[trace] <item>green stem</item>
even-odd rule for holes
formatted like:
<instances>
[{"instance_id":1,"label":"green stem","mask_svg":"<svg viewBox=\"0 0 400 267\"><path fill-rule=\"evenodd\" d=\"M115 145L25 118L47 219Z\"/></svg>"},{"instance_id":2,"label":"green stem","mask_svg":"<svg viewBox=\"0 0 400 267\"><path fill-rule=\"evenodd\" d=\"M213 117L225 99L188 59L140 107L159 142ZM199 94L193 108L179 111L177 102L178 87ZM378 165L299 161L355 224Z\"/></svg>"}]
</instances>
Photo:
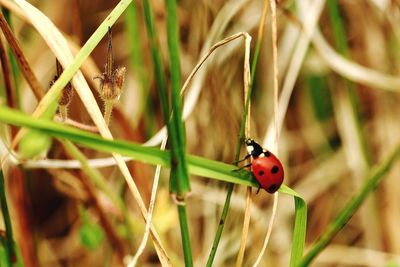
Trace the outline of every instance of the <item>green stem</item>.
<instances>
[{"instance_id":1,"label":"green stem","mask_svg":"<svg viewBox=\"0 0 400 267\"><path fill-rule=\"evenodd\" d=\"M160 54L157 40L157 36L154 27L154 22L153 13L150 5L149 0L143 0L143 6L144 12L145 22L147 33L149 37L151 53L158 92L160 96L162 110L164 121L169 128L169 116L170 112L168 99L166 81L165 76L163 70L163 66Z\"/></svg>"},{"instance_id":2,"label":"green stem","mask_svg":"<svg viewBox=\"0 0 400 267\"><path fill-rule=\"evenodd\" d=\"M229 183L227 188L227 192L225 201L223 209L219 223L213 243L207 262L206 267L211 267L213 263L219 243L221 238L225 223L225 221L227 217L230 205L231 196L234 188L234 184L233 183Z\"/></svg>"},{"instance_id":3,"label":"green stem","mask_svg":"<svg viewBox=\"0 0 400 267\"><path fill-rule=\"evenodd\" d=\"M178 204L178 212L180 225L181 233L182 244L183 248L185 264L186 267L189 267L193 266L193 261L192 256L191 245L190 240L188 223L187 218L186 207L187 206Z\"/></svg>"},{"instance_id":4,"label":"green stem","mask_svg":"<svg viewBox=\"0 0 400 267\"><path fill-rule=\"evenodd\" d=\"M185 149L186 145L185 130L184 123L182 119L182 100L180 95L181 83L181 72L179 52L179 30L178 26L176 0L166 0L168 43L170 63L171 93L172 112L169 130L169 134L172 145L171 148L171 164L170 187L170 191L176 194L176 198L178 202L178 212L181 229L182 243L185 261L185 266L193 266L193 263L189 232L188 221L186 211L185 194L190 191L190 184Z\"/></svg>"},{"instance_id":5,"label":"green stem","mask_svg":"<svg viewBox=\"0 0 400 267\"><path fill-rule=\"evenodd\" d=\"M185 140L185 134L184 123L182 120L182 102L180 94L181 84L181 71L179 53L179 35L175 0L166 0L167 14L168 45L169 49L170 63L172 111L170 130L174 130L169 135L171 139L172 164L171 187L171 192L177 193L179 197L184 197L184 194L190 190L190 185L186 163L185 149L186 145Z\"/></svg>"},{"instance_id":6,"label":"green stem","mask_svg":"<svg viewBox=\"0 0 400 267\"><path fill-rule=\"evenodd\" d=\"M11 259L15 258L15 254L13 234L12 229L11 220L7 204L5 185L4 179L3 172L4 171L0 170L0 201L2 213L4 221L5 228L6 234L6 242L5 240L7 251L7 257L8 265L12 267L12 261Z\"/></svg>"},{"instance_id":7,"label":"green stem","mask_svg":"<svg viewBox=\"0 0 400 267\"><path fill-rule=\"evenodd\" d=\"M308 266L311 262L330 242L335 236L345 225L365 200L368 195L379 185L382 180L384 176L391 168L393 164L400 156L400 145L397 145L393 152L390 153L383 162L374 168L367 177L366 181L363 185L360 190L345 206L341 211L337 217L329 224L326 230L320 237L312 246L309 252L305 255L301 261L298 266Z\"/></svg>"}]
</instances>

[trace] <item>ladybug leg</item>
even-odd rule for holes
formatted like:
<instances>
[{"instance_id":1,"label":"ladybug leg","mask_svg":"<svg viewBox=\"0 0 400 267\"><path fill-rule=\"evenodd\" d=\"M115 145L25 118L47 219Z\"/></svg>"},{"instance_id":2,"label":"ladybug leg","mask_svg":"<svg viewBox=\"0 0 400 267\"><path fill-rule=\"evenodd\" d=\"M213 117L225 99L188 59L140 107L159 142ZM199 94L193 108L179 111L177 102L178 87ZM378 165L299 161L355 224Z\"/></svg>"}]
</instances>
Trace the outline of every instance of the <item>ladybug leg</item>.
<instances>
[{"instance_id":1,"label":"ladybug leg","mask_svg":"<svg viewBox=\"0 0 400 267\"><path fill-rule=\"evenodd\" d=\"M243 159L236 161L235 161L231 164L236 164L244 161L251 157L250 153L249 155L248 153Z\"/></svg>"},{"instance_id":2,"label":"ladybug leg","mask_svg":"<svg viewBox=\"0 0 400 267\"><path fill-rule=\"evenodd\" d=\"M259 186L257 190L256 194L258 194L261 188L261 186Z\"/></svg>"},{"instance_id":3,"label":"ladybug leg","mask_svg":"<svg viewBox=\"0 0 400 267\"><path fill-rule=\"evenodd\" d=\"M250 163L248 164L243 166L237 169L233 170L234 171L239 171L245 168L247 168L251 166L253 164Z\"/></svg>"}]
</instances>

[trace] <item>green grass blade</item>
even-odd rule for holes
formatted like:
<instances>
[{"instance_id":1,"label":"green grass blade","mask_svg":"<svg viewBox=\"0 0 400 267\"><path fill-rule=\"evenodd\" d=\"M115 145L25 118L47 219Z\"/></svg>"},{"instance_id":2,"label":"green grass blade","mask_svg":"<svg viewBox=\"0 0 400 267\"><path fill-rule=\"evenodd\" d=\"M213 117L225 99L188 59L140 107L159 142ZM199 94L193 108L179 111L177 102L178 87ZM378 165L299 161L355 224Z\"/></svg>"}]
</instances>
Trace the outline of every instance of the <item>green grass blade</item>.
<instances>
[{"instance_id":1,"label":"green grass blade","mask_svg":"<svg viewBox=\"0 0 400 267\"><path fill-rule=\"evenodd\" d=\"M400 145L396 145L398 146L385 158L381 164L372 169L365 182L361 188L345 206L338 215L328 226L326 230L320 237L312 246L309 252L304 256L299 265L300 266L308 266L311 262L329 243L334 237L345 225L365 200L368 195L379 185L382 180L384 176L391 168L394 163L400 156Z\"/></svg>"},{"instance_id":2,"label":"green grass blade","mask_svg":"<svg viewBox=\"0 0 400 267\"><path fill-rule=\"evenodd\" d=\"M9 259L9 254L8 252L5 238L2 236L0 236L0 266L11 267L12 267L11 263Z\"/></svg>"},{"instance_id":3,"label":"green grass blade","mask_svg":"<svg viewBox=\"0 0 400 267\"><path fill-rule=\"evenodd\" d=\"M286 186L282 186L279 191L285 194L290 195L294 197L295 209L295 219L294 223L292 244L290 264L291 267L297 266L301 259L303 255L305 242L307 222L307 206L305 200L293 190Z\"/></svg>"},{"instance_id":4,"label":"green grass blade","mask_svg":"<svg viewBox=\"0 0 400 267\"><path fill-rule=\"evenodd\" d=\"M185 142L185 132L184 123L182 120L182 102L180 94L181 84L181 72L179 52L179 35L175 0L166 0L167 14L168 45L169 49L171 81L171 94L172 110L171 127L173 130L169 135L171 139L172 161L176 163L176 172L177 176L175 176L175 163L172 167L171 186L171 191L176 193L180 196L183 196L186 192L190 191L190 185L186 163L185 150L186 145Z\"/></svg>"},{"instance_id":5,"label":"green grass blade","mask_svg":"<svg viewBox=\"0 0 400 267\"><path fill-rule=\"evenodd\" d=\"M193 266L193 262L189 231L188 220L186 211L185 194L190 191L190 183L187 164L186 151L186 143L184 122L182 119L182 101L180 93L181 85L181 71L179 51L179 32L177 14L176 0L166 0L167 22L167 39L168 43L170 64L171 98L172 113L169 130L169 134L172 145L171 148L171 162L170 185L170 192L175 193L178 201L178 212L181 232L182 244L184 256L185 266Z\"/></svg>"},{"instance_id":6,"label":"green grass blade","mask_svg":"<svg viewBox=\"0 0 400 267\"><path fill-rule=\"evenodd\" d=\"M165 76L163 70L163 66L160 53L158 44L157 37L154 27L154 22L153 13L150 5L149 0L144 0L143 3L145 22L147 33L149 37L150 47L152 58L153 65L156 81L157 89L159 93L164 121L168 128L169 126L168 122L169 120L169 116L170 112L168 99L166 81Z\"/></svg>"},{"instance_id":7,"label":"green grass blade","mask_svg":"<svg viewBox=\"0 0 400 267\"><path fill-rule=\"evenodd\" d=\"M142 162L154 165L159 165L169 168L171 164L170 159L170 153L168 150L164 151L153 147L146 147L130 142L118 140L113 140L105 139L96 134L90 133L71 127L45 119L37 119L29 116L18 111L13 110L3 105L0 105L0 122L36 129L44 132L54 137L64 138L76 143L104 152L116 152ZM258 185L249 172L244 170L236 171L237 167L232 165L192 155L188 155L188 169L191 174L243 185L257 187Z\"/></svg>"}]
</instances>

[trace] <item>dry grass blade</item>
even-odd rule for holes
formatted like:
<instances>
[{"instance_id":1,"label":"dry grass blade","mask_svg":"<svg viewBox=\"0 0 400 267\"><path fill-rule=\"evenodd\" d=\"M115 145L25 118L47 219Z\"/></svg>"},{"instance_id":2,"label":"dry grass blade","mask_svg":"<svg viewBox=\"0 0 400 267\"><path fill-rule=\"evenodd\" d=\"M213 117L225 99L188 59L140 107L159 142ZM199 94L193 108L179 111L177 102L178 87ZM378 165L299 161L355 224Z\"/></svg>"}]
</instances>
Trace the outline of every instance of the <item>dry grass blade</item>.
<instances>
[{"instance_id":1,"label":"dry grass blade","mask_svg":"<svg viewBox=\"0 0 400 267\"><path fill-rule=\"evenodd\" d=\"M78 122L68 118L64 120L61 116L57 116L55 117L56 121L63 122L63 123L80 129L91 132L97 133L99 132L97 128L98 127L93 126Z\"/></svg>"},{"instance_id":2,"label":"dry grass blade","mask_svg":"<svg viewBox=\"0 0 400 267\"><path fill-rule=\"evenodd\" d=\"M274 77L273 81L274 89L274 97L273 101L274 109L274 133L275 131L274 138L274 153L278 156L278 147L279 133L280 133L278 125L278 98L279 86L278 81L279 77L278 58L277 32L277 26L276 5L275 0L270 0L271 12L272 45L273 57L273 65Z\"/></svg>"},{"instance_id":3,"label":"dry grass blade","mask_svg":"<svg viewBox=\"0 0 400 267\"><path fill-rule=\"evenodd\" d=\"M246 194L246 205L244 213L244 218L241 237L239 250L236 262L236 266L239 267L241 266L243 261L247 240L251 216L251 210L252 198L251 200L252 192L252 187L247 187ZM250 65L250 46L251 38L246 38L245 54L244 63L244 94L244 107L246 107L247 98L250 87L250 80L251 76ZM249 102L245 127L245 136L250 136L250 130L251 106Z\"/></svg>"},{"instance_id":4,"label":"dry grass blade","mask_svg":"<svg viewBox=\"0 0 400 267\"><path fill-rule=\"evenodd\" d=\"M347 59L339 54L328 44L319 31L316 31L313 36L312 41L314 46L320 55L332 69L341 75L355 82L367 85L368 86L391 91L395 92L399 92L400 88L400 78L388 75L371 69L360 65L352 61Z\"/></svg>"},{"instance_id":5,"label":"dry grass blade","mask_svg":"<svg viewBox=\"0 0 400 267\"><path fill-rule=\"evenodd\" d=\"M50 20L35 7L23 0L16 0L16 2L24 11L26 16L42 36L65 69L72 63L73 56L66 40ZM81 72L78 70L72 81L72 82L87 111L98 128L101 135L105 138L112 139L112 135L103 118L102 114L88 85ZM139 206L144 218L147 216L147 211L138 189L131 176L126 164L121 155L114 153L112 154L131 191L135 199ZM166 265L169 265L169 260L167 255L161 244L158 236L155 231L154 227L151 227L152 237L161 262ZM53 89L56 82L43 99L34 113L36 116L46 109L54 96ZM108 17L102 24L108 24L113 23ZM127 5L127 2L121 0L120 5Z\"/></svg>"},{"instance_id":6,"label":"dry grass blade","mask_svg":"<svg viewBox=\"0 0 400 267\"><path fill-rule=\"evenodd\" d=\"M6 92L7 103L10 107L14 108L17 106L16 103L16 96L13 81L12 83L11 74L12 76L10 62L8 57L1 37L0 38L0 56L2 69L4 80Z\"/></svg>"},{"instance_id":7,"label":"dry grass blade","mask_svg":"<svg viewBox=\"0 0 400 267\"><path fill-rule=\"evenodd\" d=\"M157 192L159 181L161 169L161 165L157 165L156 170L154 177L153 185L152 190L146 222L145 232L142 240L137 251L132 260L128 265L128 267L132 267L136 266L138 260L141 255L144 251L146 244L148 240L149 233L152 220L153 213ZM167 141L167 137L165 137L162 142L161 146L160 147L161 150L165 150L166 145Z\"/></svg>"},{"instance_id":8,"label":"dry grass blade","mask_svg":"<svg viewBox=\"0 0 400 267\"><path fill-rule=\"evenodd\" d=\"M276 214L278 203L279 195L277 191L276 193L275 191L274 196L272 211L271 218L270 218L266 236L264 241L263 246L260 253L253 266L254 267L258 266L260 263L264 254L271 236L272 232L273 225Z\"/></svg>"},{"instance_id":9,"label":"dry grass blade","mask_svg":"<svg viewBox=\"0 0 400 267\"><path fill-rule=\"evenodd\" d=\"M276 5L275 0L270 0L271 14L272 43L273 57L273 63L274 77L273 81L274 87L274 98L273 103L274 107L273 111L274 115L274 143L273 150L276 155L278 155L278 142L279 138L278 115L278 96L279 86L278 82L279 76L278 69L278 59L277 36L277 28ZM272 213L270 218L266 236L264 241L263 246L253 266L255 267L258 266L261 261L266 249L269 242L276 214L279 196L278 192L274 193Z\"/></svg>"},{"instance_id":10,"label":"dry grass blade","mask_svg":"<svg viewBox=\"0 0 400 267\"><path fill-rule=\"evenodd\" d=\"M244 83L246 88L247 88L250 80L250 67L249 63L250 53L250 46L251 38L249 34L245 32L239 32L220 41L213 45L205 55L201 58L199 62L192 71L186 80L181 90L181 94L182 96L185 92L188 86L194 77L194 76L197 72L202 66L211 54L218 48L240 37L244 38L246 43L245 45L245 49L244 72Z\"/></svg>"},{"instance_id":11,"label":"dry grass blade","mask_svg":"<svg viewBox=\"0 0 400 267\"><path fill-rule=\"evenodd\" d=\"M303 27L304 31L302 31L293 54L282 88L279 104L277 125L278 123L278 129L282 129L284 119L294 87L297 78L301 67L313 33L317 25L318 20L325 2L325 0L317 0L309 4L305 3L303 4L307 4L307 16L304 16ZM273 147L274 143L275 130L275 122L271 122L269 126L266 134L264 138L263 145L266 147Z\"/></svg>"}]
</instances>

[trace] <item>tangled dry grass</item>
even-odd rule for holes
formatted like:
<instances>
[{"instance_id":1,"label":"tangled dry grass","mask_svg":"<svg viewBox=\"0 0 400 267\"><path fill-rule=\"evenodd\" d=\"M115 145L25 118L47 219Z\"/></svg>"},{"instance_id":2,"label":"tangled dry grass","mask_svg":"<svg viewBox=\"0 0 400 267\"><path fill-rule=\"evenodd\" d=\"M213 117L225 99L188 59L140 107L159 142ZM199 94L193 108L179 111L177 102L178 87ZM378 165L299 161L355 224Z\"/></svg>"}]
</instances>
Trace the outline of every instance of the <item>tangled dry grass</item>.
<instances>
[{"instance_id":1,"label":"tangled dry grass","mask_svg":"<svg viewBox=\"0 0 400 267\"><path fill-rule=\"evenodd\" d=\"M285 182L306 200L309 212L307 226L306 250L326 229L328 225L360 187L371 170L399 143L400 129L400 97L400 3L395 0L338 0L340 16L333 20L329 7L331 0L287 1L278 2L278 52L280 93L279 116L284 117L279 144L279 155L285 166ZM41 158L36 160L18 162L19 169L12 167L5 177L17 245L29 240L34 262L25 266L116 266L115 245L106 238L94 250L83 246L80 238L83 225L102 225L96 209L101 208L113 225L123 252L133 254L137 250L145 228L139 209L117 167L107 165L108 161L100 161L99 171L107 180L107 185L126 203L133 227L127 227L124 216L100 188L87 188L82 180L83 173L78 169ZM192 109L185 122L188 153L228 163L233 162L243 111L243 41L237 40L216 51L194 77L185 96L185 107ZM314 266L400 266L400 196L399 163L395 165L329 246L315 259ZM126 12L113 26L113 43L115 64L127 68L124 90L113 112L109 128L115 138L143 143L151 138L163 125L162 111L156 85L141 1L136 1L138 36L129 36L130 13ZM247 32L253 37L252 56L264 1L191 1L178 1L182 77L186 78L200 59L213 44L238 32ZM226 183L191 176L192 191L187 199L190 233L195 266L205 266L225 199ZM38 0L30 2L45 14L65 35L77 51L119 1L61 1ZM268 13L252 97L251 136L267 146L273 115L273 73L270 17ZM33 28L12 1L1 0L2 7L10 10L15 34L31 67L43 88L47 88L55 73L55 57L43 39ZM183 266L178 217L174 202L169 195L168 170L162 170L154 212L153 224L174 266ZM260 266L289 266L294 208L292 197L281 195L270 242ZM245 200L245 187L236 186L225 227L213 266L232 266L235 262L241 236ZM252 195L251 223L243 266L251 266L257 257L264 240L271 211L272 197L264 192ZM107 43L105 38L94 50L81 68L101 108L101 99L96 92L98 85L92 78L100 73L104 66ZM155 167L131 160L127 164L145 203L149 203ZM165 1L151 1L164 66L168 66ZM16 81L18 92L16 107L27 113L32 113L38 103L23 76L19 75ZM75 95L69 108L69 119L88 125L94 125L81 99ZM157 266L161 263L150 240L137 266ZM9 126L1 124L1 156L7 155L10 142ZM46 159L66 159L67 152L55 140ZM91 159L108 157L105 153L83 148L82 153ZM342 43L335 35L335 28L342 23L346 32ZM15 197L18 185L24 187L26 194L22 200ZM91 201L88 191L94 190L98 196L98 202ZM1 104L5 103L5 85L1 83ZM13 184L13 178L21 175L24 185ZM135 45L140 53L135 54Z\"/></svg>"}]
</instances>

